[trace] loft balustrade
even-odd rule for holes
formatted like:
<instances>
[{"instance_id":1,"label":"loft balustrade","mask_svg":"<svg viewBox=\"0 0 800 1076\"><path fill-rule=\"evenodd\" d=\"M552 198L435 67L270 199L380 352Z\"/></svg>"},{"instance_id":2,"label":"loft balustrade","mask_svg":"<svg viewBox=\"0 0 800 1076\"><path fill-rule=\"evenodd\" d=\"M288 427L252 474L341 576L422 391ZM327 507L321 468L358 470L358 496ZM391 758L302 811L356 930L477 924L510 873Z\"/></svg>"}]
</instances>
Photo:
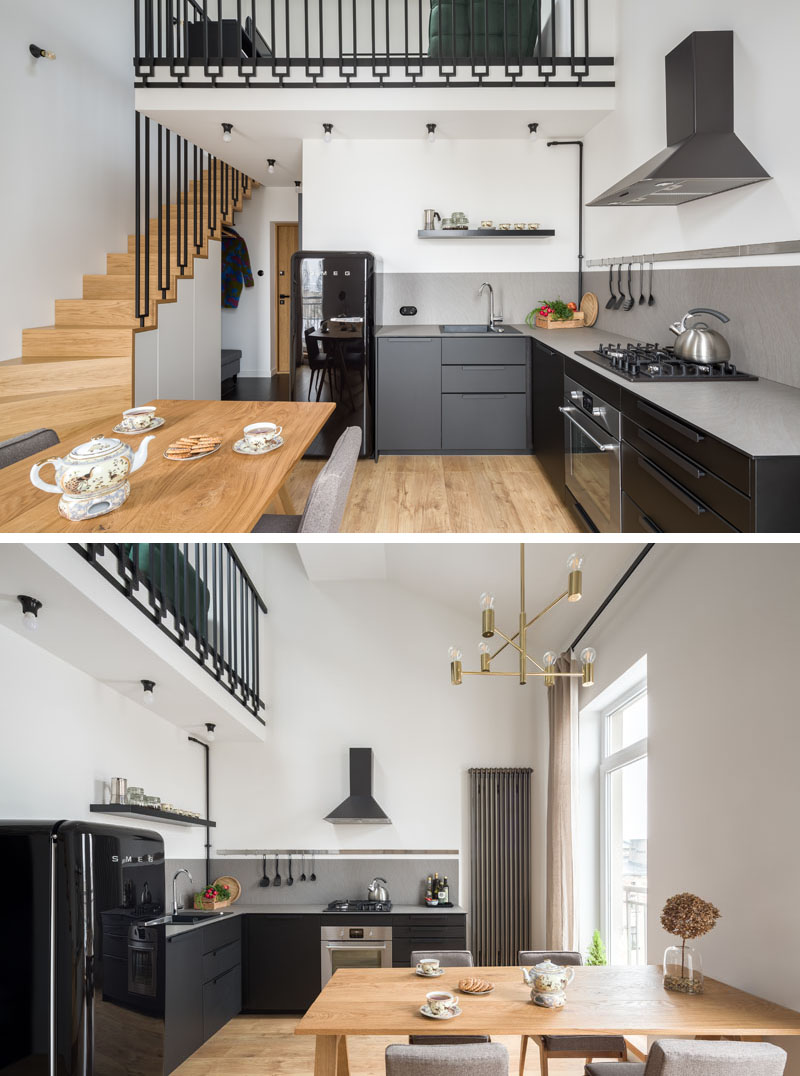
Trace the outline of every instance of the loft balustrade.
<instances>
[{"instance_id":1,"label":"loft balustrade","mask_svg":"<svg viewBox=\"0 0 800 1076\"><path fill-rule=\"evenodd\" d=\"M72 543L74 550L172 641L191 657L261 723L265 723L260 714L265 705L260 695L259 642L260 616L267 614L267 607L231 544L227 543L93 543Z\"/></svg>"},{"instance_id":2,"label":"loft balustrade","mask_svg":"<svg viewBox=\"0 0 800 1076\"><path fill-rule=\"evenodd\" d=\"M613 56L591 54L594 39L608 40L611 0L134 0L136 82L139 87L207 86L294 87L524 86L613 86Z\"/></svg>"}]
</instances>

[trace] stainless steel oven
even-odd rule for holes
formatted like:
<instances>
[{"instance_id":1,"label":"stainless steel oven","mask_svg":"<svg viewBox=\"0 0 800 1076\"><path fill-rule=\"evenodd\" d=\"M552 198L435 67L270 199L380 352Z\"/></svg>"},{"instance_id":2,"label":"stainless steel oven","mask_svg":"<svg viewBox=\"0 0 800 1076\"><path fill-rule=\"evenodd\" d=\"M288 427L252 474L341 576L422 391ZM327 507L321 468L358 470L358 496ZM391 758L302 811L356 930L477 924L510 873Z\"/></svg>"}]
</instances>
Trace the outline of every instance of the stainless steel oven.
<instances>
[{"instance_id":1,"label":"stainless steel oven","mask_svg":"<svg viewBox=\"0 0 800 1076\"><path fill-rule=\"evenodd\" d=\"M392 926L371 926L366 923L362 925L321 926L321 981L323 987L337 969L344 968L375 968L392 966Z\"/></svg>"},{"instance_id":2,"label":"stainless steel oven","mask_svg":"<svg viewBox=\"0 0 800 1076\"><path fill-rule=\"evenodd\" d=\"M620 411L565 375L565 401L560 410L564 416L565 434L565 480L567 488L581 513L592 527L599 532L620 532L621 486L620 453Z\"/></svg>"}]
</instances>

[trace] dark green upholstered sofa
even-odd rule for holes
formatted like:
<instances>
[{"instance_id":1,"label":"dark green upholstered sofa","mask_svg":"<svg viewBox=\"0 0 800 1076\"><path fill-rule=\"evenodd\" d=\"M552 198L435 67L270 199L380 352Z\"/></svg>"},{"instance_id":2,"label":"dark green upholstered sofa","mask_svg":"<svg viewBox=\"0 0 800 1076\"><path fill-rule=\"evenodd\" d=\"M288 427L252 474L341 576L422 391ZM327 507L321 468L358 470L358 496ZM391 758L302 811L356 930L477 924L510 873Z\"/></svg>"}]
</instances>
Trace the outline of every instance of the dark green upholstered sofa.
<instances>
[{"instance_id":1,"label":"dark green upholstered sofa","mask_svg":"<svg viewBox=\"0 0 800 1076\"><path fill-rule=\"evenodd\" d=\"M533 56L537 42L539 10L539 0L431 0L428 56L444 58L468 58L480 63L484 58L496 61L507 58L509 63Z\"/></svg>"},{"instance_id":2,"label":"dark green upholstered sofa","mask_svg":"<svg viewBox=\"0 0 800 1076\"><path fill-rule=\"evenodd\" d=\"M203 637L207 636L207 626L210 603L210 591L202 580L197 578L195 570L186 560L181 550L176 548L174 544L138 543L138 572L160 592L167 610L177 616L184 617L190 631ZM126 558L134 565L134 547L132 543L125 543L124 550ZM176 575L179 584L176 588ZM199 594L199 610L197 599Z\"/></svg>"}]
</instances>

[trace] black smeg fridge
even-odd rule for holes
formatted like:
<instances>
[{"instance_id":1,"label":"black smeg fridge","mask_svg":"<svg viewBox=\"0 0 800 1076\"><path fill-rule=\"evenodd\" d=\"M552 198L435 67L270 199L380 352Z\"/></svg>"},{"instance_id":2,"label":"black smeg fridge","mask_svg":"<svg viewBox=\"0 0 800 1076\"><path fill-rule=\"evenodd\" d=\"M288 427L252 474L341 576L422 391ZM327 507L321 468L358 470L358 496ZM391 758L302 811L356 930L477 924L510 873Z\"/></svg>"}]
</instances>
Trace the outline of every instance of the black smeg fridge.
<instances>
[{"instance_id":1,"label":"black smeg fridge","mask_svg":"<svg viewBox=\"0 0 800 1076\"><path fill-rule=\"evenodd\" d=\"M318 251L299 251L292 256L291 307L291 355L290 378L292 400L333 402L336 409L307 452L307 456L327 458L341 433L349 426L359 426L362 431L361 456L374 454L374 390L375 378L374 311L375 257L369 252Z\"/></svg>"},{"instance_id":2,"label":"black smeg fridge","mask_svg":"<svg viewBox=\"0 0 800 1076\"><path fill-rule=\"evenodd\" d=\"M0 821L0 850L5 892L0 923L0 1074L10 1076L164 1076L164 933L143 923L164 912L164 852L162 838L148 831L80 822L21 822Z\"/></svg>"}]
</instances>

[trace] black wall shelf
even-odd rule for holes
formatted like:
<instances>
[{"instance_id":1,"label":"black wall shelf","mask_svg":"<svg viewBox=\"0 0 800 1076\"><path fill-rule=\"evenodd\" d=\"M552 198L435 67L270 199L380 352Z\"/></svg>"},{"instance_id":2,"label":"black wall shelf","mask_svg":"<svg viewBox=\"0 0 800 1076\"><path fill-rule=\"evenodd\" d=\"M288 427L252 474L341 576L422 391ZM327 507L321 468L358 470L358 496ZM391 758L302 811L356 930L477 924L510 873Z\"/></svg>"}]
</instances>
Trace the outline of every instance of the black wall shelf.
<instances>
[{"instance_id":1,"label":"black wall shelf","mask_svg":"<svg viewBox=\"0 0 800 1076\"><path fill-rule=\"evenodd\" d=\"M216 827L216 823L208 820L190 817L169 811L164 811L144 806L120 804L90 804L90 812L150 818L174 824L189 826Z\"/></svg>"},{"instance_id":2,"label":"black wall shelf","mask_svg":"<svg viewBox=\"0 0 800 1076\"><path fill-rule=\"evenodd\" d=\"M452 229L418 230L418 237L422 239L473 239L502 238L531 239L552 237L556 234L554 229L522 230L504 230L491 228L493 229Z\"/></svg>"}]
</instances>

